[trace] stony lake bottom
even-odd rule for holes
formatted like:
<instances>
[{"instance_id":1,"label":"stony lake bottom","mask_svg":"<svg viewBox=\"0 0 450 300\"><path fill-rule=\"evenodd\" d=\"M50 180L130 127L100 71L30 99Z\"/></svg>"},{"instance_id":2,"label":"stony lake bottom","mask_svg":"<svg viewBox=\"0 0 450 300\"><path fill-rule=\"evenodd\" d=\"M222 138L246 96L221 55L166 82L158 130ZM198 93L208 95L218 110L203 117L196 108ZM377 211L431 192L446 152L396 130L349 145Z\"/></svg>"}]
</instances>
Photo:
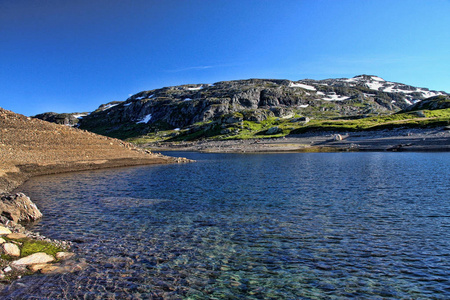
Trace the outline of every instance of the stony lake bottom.
<instances>
[{"instance_id":1,"label":"stony lake bottom","mask_svg":"<svg viewBox=\"0 0 450 300\"><path fill-rule=\"evenodd\" d=\"M347 299L450 299L450 153L375 153L210 154L192 153L167 153L197 160L189 164L134 167L74 173L34 178L21 187L41 209L45 217L30 228L48 237L73 241L77 259L88 262L84 270L69 274L35 275L22 278L0 292L1 299Z\"/></svg>"}]
</instances>

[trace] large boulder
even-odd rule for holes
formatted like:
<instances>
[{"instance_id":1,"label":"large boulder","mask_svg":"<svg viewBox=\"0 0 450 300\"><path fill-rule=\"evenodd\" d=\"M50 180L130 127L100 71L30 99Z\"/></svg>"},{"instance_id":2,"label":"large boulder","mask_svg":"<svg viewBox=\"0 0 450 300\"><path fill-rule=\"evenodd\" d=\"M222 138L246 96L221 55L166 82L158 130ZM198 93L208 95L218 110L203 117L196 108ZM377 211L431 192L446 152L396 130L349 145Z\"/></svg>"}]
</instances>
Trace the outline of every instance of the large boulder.
<instances>
[{"instance_id":1,"label":"large boulder","mask_svg":"<svg viewBox=\"0 0 450 300\"><path fill-rule=\"evenodd\" d=\"M42 217L42 214L34 203L24 193L18 193L13 195L2 196L0 199L0 215L5 217L17 223L20 222L34 221Z\"/></svg>"},{"instance_id":2,"label":"large boulder","mask_svg":"<svg viewBox=\"0 0 450 300\"><path fill-rule=\"evenodd\" d=\"M22 258L18 260L12 262L12 265L16 267L19 266L24 266L36 264L45 264L51 262L52 262L56 259L54 257L48 254L42 252L38 252Z\"/></svg>"}]
</instances>

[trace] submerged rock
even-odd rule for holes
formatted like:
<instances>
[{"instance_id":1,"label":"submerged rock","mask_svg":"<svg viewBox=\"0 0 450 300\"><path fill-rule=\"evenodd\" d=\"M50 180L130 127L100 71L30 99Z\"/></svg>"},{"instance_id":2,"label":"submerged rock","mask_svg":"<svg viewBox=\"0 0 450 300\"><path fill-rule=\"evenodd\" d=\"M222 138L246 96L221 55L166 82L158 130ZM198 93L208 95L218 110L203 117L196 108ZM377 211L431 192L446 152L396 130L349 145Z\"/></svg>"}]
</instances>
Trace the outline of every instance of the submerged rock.
<instances>
[{"instance_id":1,"label":"submerged rock","mask_svg":"<svg viewBox=\"0 0 450 300\"><path fill-rule=\"evenodd\" d=\"M37 264L31 265L27 268L31 271L34 272L38 272L38 271L43 274L45 274L53 272L59 269L59 266L50 264L46 264L44 263L42 264Z\"/></svg>"},{"instance_id":2,"label":"submerged rock","mask_svg":"<svg viewBox=\"0 0 450 300\"><path fill-rule=\"evenodd\" d=\"M75 254L76 253L66 252L59 252L57 253L56 254L56 259L59 260L64 260L72 258Z\"/></svg>"}]
</instances>

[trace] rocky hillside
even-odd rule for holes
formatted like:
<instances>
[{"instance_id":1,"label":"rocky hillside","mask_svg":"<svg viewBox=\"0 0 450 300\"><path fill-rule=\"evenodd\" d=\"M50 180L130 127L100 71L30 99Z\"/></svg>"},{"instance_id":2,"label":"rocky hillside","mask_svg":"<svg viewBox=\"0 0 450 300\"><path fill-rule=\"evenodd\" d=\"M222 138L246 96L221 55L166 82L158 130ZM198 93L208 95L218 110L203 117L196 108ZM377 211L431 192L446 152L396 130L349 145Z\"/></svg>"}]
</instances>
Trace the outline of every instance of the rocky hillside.
<instances>
[{"instance_id":1,"label":"rocky hillside","mask_svg":"<svg viewBox=\"0 0 450 300\"><path fill-rule=\"evenodd\" d=\"M128 143L118 140L67 126L63 126L24 116L0 108L0 193L10 191L31 176L77 170L97 169L105 167L174 162L173 159L141 150Z\"/></svg>"},{"instance_id":2,"label":"rocky hillside","mask_svg":"<svg viewBox=\"0 0 450 300\"><path fill-rule=\"evenodd\" d=\"M428 110L437 110L446 109L450 108L450 98L449 96L439 95L440 96L431 97L407 107L402 111L409 111Z\"/></svg>"},{"instance_id":3,"label":"rocky hillside","mask_svg":"<svg viewBox=\"0 0 450 300\"><path fill-rule=\"evenodd\" d=\"M430 97L446 94L444 93L388 81L376 76L361 75L353 78L314 80L307 79L298 81L282 80L256 79L217 82L213 84L195 84L178 86L140 92L122 102L118 101L102 105L95 111L81 118L79 124L80 128L106 135L122 138L138 136L163 130L177 130L189 128L195 124L212 122L229 124L243 121L260 122L274 117L283 118L303 117L312 118L357 117L380 115L397 112Z\"/></svg>"},{"instance_id":4,"label":"rocky hillside","mask_svg":"<svg viewBox=\"0 0 450 300\"><path fill-rule=\"evenodd\" d=\"M77 126L79 122L83 117L88 115L90 113L63 113L48 112L40 114L39 114L33 117L50 122L64 125Z\"/></svg>"}]
</instances>

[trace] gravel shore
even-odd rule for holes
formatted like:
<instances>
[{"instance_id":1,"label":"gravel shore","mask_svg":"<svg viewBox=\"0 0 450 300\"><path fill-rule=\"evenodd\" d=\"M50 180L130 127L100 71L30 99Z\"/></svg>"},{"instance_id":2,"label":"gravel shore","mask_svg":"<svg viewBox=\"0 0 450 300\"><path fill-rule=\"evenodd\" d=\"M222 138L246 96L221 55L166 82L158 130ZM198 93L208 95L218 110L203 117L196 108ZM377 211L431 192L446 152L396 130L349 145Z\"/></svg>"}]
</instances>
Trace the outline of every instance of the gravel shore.
<instances>
[{"instance_id":1,"label":"gravel shore","mask_svg":"<svg viewBox=\"0 0 450 300\"><path fill-rule=\"evenodd\" d=\"M282 152L320 152L355 151L450 151L450 131L443 127L438 128L422 129L401 129L377 131L347 132L343 133L324 132L285 136L284 138L264 139L232 140L219 141L207 140L191 142L179 142L151 143L143 146L154 151L191 151L224 153L229 152L239 153Z\"/></svg>"},{"instance_id":2,"label":"gravel shore","mask_svg":"<svg viewBox=\"0 0 450 300\"><path fill-rule=\"evenodd\" d=\"M98 135L85 131L62 125L55 124L17 114L0 108L0 194L10 192L19 186L30 177L35 176L56 173L104 168L151 164L179 163L186 160L175 158L171 158L138 148L131 144L119 140Z\"/></svg>"}]
</instances>

